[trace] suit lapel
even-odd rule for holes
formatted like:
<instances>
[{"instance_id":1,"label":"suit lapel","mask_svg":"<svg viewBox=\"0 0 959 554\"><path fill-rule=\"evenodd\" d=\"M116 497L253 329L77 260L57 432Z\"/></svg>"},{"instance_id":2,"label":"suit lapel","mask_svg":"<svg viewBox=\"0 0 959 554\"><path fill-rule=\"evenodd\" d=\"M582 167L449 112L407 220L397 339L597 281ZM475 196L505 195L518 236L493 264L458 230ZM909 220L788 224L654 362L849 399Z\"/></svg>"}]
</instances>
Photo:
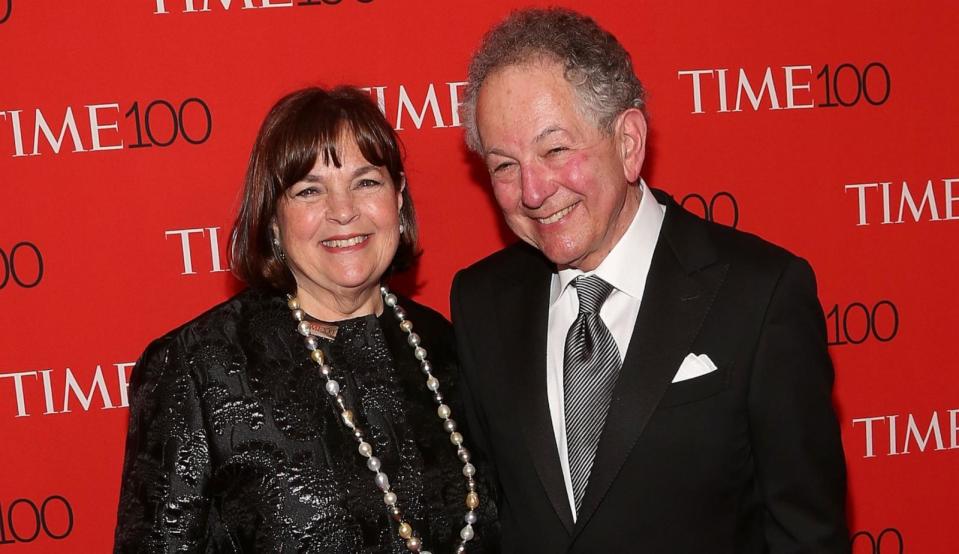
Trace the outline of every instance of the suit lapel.
<instances>
[{"instance_id":1,"label":"suit lapel","mask_svg":"<svg viewBox=\"0 0 959 554\"><path fill-rule=\"evenodd\" d=\"M661 198L667 205L667 212L654 253L639 313L613 396L583 502L578 515L574 535L586 525L621 469L684 358L688 353L714 298L726 275L728 265L715 263L715 254L705 234L700 221L667 198Z\"/></svg>"},{"instance_id":2,"label":"suit lapel","mask_svg":"<svg viewBox=\"0 0 959 554\"><path fill-rule=\"evenodd\" d=\"M512 392L511 404L515 409L516 420L523 430L526 446L542 485L554 509L568 532L573 530L573 522L555 440L546 388L546 352L551 266L537 254L535 265L522 272L511 286L505 288L497 309L507 366L503 368L508 389Z\"/></svg>"}]
</instances>

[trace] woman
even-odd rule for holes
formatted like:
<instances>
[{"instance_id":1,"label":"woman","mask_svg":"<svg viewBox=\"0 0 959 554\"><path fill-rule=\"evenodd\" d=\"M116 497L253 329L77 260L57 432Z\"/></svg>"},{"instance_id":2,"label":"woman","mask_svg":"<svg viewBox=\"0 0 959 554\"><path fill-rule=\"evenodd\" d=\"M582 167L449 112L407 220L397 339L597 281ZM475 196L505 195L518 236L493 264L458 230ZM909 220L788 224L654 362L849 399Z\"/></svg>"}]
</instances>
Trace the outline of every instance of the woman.
<instances>
[{"instance_id":1,"label":"woman","mask_svg":"<svg viewBox=\"0 0 959 554\"><path fill-rule=\"evenodd\" d=\"M385 273L409 264L416 248L416 224L396 135L376 106L359 90L343 87L327 91L313 87L287 95L274 106L259 131L246 177L244 195L233 234L232 268L250 288L151 344L135 368L131 384L132 402L115 546L117 552L490 552L486 530L494 508L462 437L451 380L455 360L449 323L434 311L388 292L382 284Z\"/></svg>"}]
</instances>

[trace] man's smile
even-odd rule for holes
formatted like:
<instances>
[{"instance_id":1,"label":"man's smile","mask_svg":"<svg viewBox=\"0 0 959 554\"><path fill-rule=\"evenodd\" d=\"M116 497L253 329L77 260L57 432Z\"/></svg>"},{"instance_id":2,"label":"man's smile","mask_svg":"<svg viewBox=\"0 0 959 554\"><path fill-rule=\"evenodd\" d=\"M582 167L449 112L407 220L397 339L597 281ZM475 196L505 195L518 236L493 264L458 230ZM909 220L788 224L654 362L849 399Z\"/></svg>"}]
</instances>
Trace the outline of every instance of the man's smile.
<instances>
[{"instance_id":1,"label":"man's smile","mask_svg":"<svg viewBox=\"0 0 959 554\"><path fill-rule=\"evenodd\" d=\"M540 218L533 218L541 224L546 225L555 223L561 220L575 208L580 202L578 201L546 217Z\"/></svg>"}]
</instances>

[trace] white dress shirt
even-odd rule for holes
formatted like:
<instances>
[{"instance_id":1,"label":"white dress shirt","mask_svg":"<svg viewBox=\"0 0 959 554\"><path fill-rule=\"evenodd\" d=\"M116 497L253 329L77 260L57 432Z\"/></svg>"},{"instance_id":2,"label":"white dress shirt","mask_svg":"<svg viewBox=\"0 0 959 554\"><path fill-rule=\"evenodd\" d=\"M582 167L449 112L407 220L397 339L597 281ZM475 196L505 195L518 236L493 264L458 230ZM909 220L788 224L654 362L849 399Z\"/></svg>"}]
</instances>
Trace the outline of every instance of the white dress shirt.
<instances>
[{"instance_id":1,"label":"white dress shirt","mask_svg":"<svg viewBox=\"0 0 959 554\"><path fill-rule=\"evenodd\" d=\"M553 427L568 499L575 522L576 516L568 459L564 404L564 356L566 336L578 313L579 305L575 287L569 286L574 279L582 275L597 275L615 288L601 308L600 316L615 340L622 360L625 356L639 310L652 257L662 224L666 207L658 203L646 184L641 180L642 196L639 208L625 233L606 257L594 271L585 272L575 269L564 269L553 275L551 283L547 341L547 393Z\"/></svg>"}]
</instances>

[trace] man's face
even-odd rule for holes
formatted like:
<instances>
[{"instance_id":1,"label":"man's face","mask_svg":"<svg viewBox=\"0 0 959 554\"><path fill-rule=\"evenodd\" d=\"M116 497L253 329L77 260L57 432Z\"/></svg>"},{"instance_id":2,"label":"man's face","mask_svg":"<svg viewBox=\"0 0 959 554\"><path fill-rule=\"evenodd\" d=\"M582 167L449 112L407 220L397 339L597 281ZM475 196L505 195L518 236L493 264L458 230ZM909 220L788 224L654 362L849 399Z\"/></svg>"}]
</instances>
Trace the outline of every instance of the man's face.
<instances>
[{"instance_id":1,"label":"man's face","mask_svg":"<svg viewBox=\"0 0 959 554\"><path fill-rule=\"evenodd\" d=\"M639 204L639 187L630 184L638 179L645 140L645 122L637 110L627 111L629 133L624 133L624 114L617 118L612 134L601 131L594 122L580 113L575 91L565 79L560 63L544 61L505 67L488 76L479 90L476 113L476 121L485 162L490 173L494 194L508 225L521 239L537 248L561 268L572 267L588 271L599 265L628 227Z\"/></svg>"}]
</instances>

